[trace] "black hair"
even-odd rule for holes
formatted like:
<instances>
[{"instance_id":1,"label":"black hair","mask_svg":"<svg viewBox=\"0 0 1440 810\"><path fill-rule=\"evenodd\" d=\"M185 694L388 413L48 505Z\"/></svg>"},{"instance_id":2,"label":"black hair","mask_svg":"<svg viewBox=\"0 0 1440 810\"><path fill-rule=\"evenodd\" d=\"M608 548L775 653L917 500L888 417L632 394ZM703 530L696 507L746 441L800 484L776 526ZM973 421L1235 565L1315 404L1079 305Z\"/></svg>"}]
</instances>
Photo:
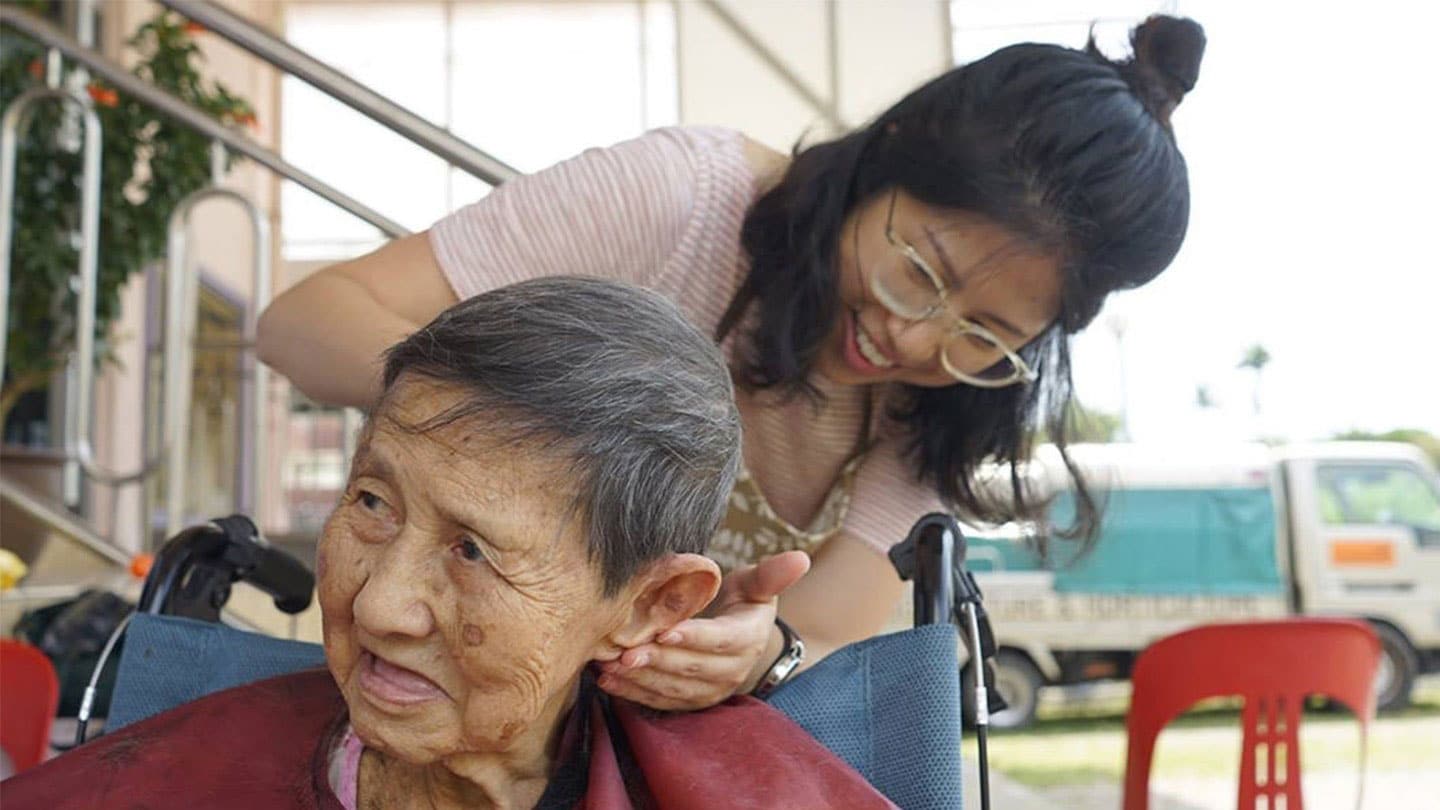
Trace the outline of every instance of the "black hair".
<instances>
[{"instance_id":1,"label":"black hair","mask_svg":"<svg viewBox=\"0 0 1440 810\"><path fill-rule=\"evenodd\" d=\"M922 480L930 482L947 505L970 518L991 524L1037 517L1044 507L1024 483L1021 468L1041 427L1058 449L1075 487L1076 523L1059 534L1090 540L1098 528L1099 508L1065 449L1072 392L1067 337L1092 322L1109 293L1143 285L1168 266L1182 243L1190 213L1187 171L1170 126L1169 114L1195 83L1205 43L1203 28L1187 19L1154 15L1131 32L1132 58L1107 60L1090 41L1084 50L1037 44L1014 45L947 72L911 93L868 125L842 138L794 150L792 163L779 183L753 203L742 228L742 244L753 264L717 331L722 339L754 313L753 327L740 345L740 383L816 396L806 377L839 314L837 271L841 228L855 207L894 187L930 205L979 213L1061 259L1061 309L1055 322L1019 352L1040 374L1035 384L990 390L959 383L941 388L909 387L890 415L909 429L908 451ZM1010 466L1008 493L976 484L976 474L987 460Z\"/></svg>"}]
</instances>

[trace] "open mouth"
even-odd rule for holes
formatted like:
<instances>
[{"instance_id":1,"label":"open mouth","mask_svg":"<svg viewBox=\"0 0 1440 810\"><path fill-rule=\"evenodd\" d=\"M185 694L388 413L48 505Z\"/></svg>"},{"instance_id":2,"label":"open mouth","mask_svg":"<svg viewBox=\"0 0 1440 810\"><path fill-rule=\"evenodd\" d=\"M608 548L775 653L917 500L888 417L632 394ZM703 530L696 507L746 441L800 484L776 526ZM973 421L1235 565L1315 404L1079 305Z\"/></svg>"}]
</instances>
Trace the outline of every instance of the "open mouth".
<instances>
[{"instance_id":1,"label":"open mouth","mask_svg":"<svg viewBox=\"0 0 1440 810\"><path fill-rule=\"evenodd\" d=\"M359 662L359 684L368 695L382 702L402 706L409 706L446 697L446 693L434 682L417 672L387 661L366 650L362 650Z\"/></svg>"},{"instance_id":2,"label":"open mouth","mask_svg":"<svg viewBox=\"0 0 1440 810\"><path fill-rule=\"evenodd\" d=\"M858 313L851 309L847 331L846 354L850 365L860 371L870 373L892 369L898 366L868 334L860 322Z\"/></svg>"}]
</instances>

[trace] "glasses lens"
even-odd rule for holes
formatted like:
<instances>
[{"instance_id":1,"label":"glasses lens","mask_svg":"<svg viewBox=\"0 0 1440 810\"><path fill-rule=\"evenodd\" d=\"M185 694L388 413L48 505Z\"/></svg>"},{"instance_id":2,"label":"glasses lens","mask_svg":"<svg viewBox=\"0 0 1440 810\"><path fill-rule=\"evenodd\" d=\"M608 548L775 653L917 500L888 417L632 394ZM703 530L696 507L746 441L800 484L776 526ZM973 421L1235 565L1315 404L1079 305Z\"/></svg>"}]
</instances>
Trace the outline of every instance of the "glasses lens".
<instances>
[{"instance_id":1,"label":"glasses lens","mask_svg":"<svg viewBox=\"0 0 1440 810\"><path fill-rule=\"evenodd\" d=\"M968 332L951 337L944 346L944 364L952 373L958 373L973 379L1000 384L1008 383L1019 379L1024 375L1011 359L1004 348L982 334Z\"/></svg>"},{"instance_id":2,"label":"glasses lens","mask_svg":"<svg viewBox=\"0 0 1440 810\"><path fill-rule=\"evenodd\" d=\"M937 300L937 292L934 284L922 269L903 256L896 261L887 263L876 271L873 278L873 290L880 303L900 317L914 319L927 317L932 311Z\"/></svg>"}]
</instances>

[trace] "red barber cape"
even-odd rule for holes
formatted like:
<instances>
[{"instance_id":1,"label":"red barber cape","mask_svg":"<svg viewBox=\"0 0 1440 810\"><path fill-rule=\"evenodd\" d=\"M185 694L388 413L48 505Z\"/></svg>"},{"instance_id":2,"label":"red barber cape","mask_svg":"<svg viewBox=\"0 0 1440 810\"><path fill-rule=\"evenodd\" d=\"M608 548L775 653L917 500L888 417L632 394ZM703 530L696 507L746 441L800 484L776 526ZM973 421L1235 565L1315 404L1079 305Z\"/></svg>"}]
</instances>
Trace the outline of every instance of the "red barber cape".
<instances>
[{"instance_id":1,"label":"red barber cape","mask_svg":"<svg viewBox=\"0 0 1440 810\"><path fill-rule=\"evenodd\" d=\"M6 810L56 810L104 808L170 808L343 810L328 783L329 752L344 727L345 705L328 671L315 670L275 678L211 695L102 737L0 784L0 802ZM702 713L662 714L602 695L588 683L570 721L578 743L561 764L539 807L581 810L712 810L716 808L844 808L848 810L895 807L860 776L778 711L754 699L741 696Z\"/></svg>"}]
</instances>

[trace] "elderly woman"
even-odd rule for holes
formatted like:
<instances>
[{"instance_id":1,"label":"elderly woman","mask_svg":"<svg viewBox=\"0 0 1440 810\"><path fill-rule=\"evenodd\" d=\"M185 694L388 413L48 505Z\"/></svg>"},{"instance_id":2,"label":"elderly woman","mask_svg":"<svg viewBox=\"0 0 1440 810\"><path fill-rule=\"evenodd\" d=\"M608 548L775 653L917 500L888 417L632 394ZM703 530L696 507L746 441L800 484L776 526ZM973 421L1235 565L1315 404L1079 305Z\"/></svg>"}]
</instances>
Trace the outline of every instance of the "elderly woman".
<instances>
[{"instance_id":1,"label":"elderly woman","mask_svg":"<svg viewBox=\"0 0 1440 810\"><path fill-rule=\"evenodd\" d=\"M325 526L316 562L328 669L277 678L211 696L121 730L5 783L5 807L370 808L890 807L882 796L780 714L748 696L687 715L661 715L597 690L591 662L608 662L698 613L717 593L721 572L702 554L722 515L738 464L740 429L728 372L716 347L659 295L605 281L552 277L499 289L457 305L388 352L382 394L365 428L344 497Z\"/></svg>"}]
</instances>

